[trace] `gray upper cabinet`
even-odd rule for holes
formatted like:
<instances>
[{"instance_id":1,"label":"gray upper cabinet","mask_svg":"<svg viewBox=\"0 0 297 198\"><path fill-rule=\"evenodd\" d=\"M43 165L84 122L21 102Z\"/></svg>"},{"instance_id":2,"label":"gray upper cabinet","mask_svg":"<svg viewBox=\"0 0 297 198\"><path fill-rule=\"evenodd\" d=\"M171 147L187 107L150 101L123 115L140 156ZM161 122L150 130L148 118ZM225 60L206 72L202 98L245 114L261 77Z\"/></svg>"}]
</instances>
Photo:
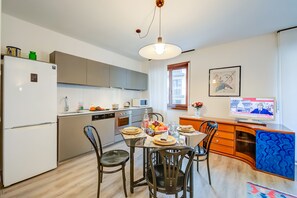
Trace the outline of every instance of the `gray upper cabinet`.
<instances>
[{"instance_id":1,"label":"gray upper cabinet","mask_svg":"<svg viewBox=\"0 0 297 198\"><path fill-rule=\"evenodd\" d=\"M110 85L110 66L106 64L103 63L90 60L87 60L87 85L105 87L109 87Z\"/></svg>"},{"instance_id":2,"label":"gray upper cabinet","mask_svg":"<svg viewBox=\"0 0 297 198\"><path fill-rule=\"evenodd\" d=\"M110 87L121 88L126 88L126 84L127 76L126 74L128 70L126 69L114 66L111 66L110 69Z\"/></svg>"},{"instance_id":3,"label":"gray upper cabinet","mask_svg":"<svg viewBox=\"0 0 297 198\"><path fill-rule=\"evenodd\" d=\"M119 67L113 66L99 62L71 55L59 51L55 51L50 54L50 62L58 65L57 70L57 83L63 83L74 84L95 86L102 87L107 87L122 88L132 90L147 90L148 80L148 75L144 73L134 71Z\"/></svg>"},{"instance_id":4,"label":"gray upper cabinet","mask_svg":"<svg viewBox=\"0 0 297 198\"><path fill-rule=\"evenodd\" d=\"M148 88L148 74L142 73L139 72L138 76L140 79L139 78L140 87L141 89L139 90L147 90Z\"/></svg>"},{"instance_id":5,"label":"gray upper cabinet","mask_svg":"<svg viewBox=\"0 0 297 198\"><path fill-rule=\"evenodd\" d=\"M144 73L134 71L130 70L128 70L127 73L127 85L126 89L137 90L145 90L147 89L147 85L148 75Z\"/></svg>"},{"instance_id":6,"label":"gray upper cabinet","mask_svg":"<svg viewBox=\"0 0 297 198\"><path fill-rule=\"evenodd\" d=\"M59 83L63 83L76 84L85 85L87 82L86 70L87 71L86 59L79 57L60 52L56 51L54 51L54 52L50 54L50 62L58 65L57 70L57 82Z\"/></svg>"}]
</instances>

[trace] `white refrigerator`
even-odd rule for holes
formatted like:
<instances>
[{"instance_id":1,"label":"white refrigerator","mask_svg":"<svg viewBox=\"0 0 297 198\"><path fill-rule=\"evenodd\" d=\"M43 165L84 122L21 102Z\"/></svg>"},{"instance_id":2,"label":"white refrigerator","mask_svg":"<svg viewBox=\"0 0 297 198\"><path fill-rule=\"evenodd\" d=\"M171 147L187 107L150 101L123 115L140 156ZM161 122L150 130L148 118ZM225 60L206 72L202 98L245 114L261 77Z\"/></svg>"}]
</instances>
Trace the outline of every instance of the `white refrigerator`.
<instances>
[{"instance_id":1,"label":"white refrigerator","mask_svg":"<svg viewBox=\"0 0 297 198\"><path fill-rule=\"evenodd\" d=\"M2 107L2 118L3 146L2 150L3 162L3 184L5 187L18 182L48 171L57 167L57 66L53 64L9 56L5 56L2 72L3 84L2 96L3 100Z\"/></svg>"}]
</instances>

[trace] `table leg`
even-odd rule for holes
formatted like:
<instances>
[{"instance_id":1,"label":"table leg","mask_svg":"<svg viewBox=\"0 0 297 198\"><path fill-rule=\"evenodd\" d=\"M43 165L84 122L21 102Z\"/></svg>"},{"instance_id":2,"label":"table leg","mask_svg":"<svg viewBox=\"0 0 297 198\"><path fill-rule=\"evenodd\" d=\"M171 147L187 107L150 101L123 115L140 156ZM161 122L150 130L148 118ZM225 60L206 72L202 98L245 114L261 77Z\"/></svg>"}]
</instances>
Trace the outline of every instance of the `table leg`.
<instances>
[{"instance_id":1,"label":"table leg","mask_svg":"<svg viewBox=\"0 0 297 198\"><path fill-rule=\"evenodd\" d=\"M130 147L130 192L133 193L134 193L134 155L135 149L134 147Z\"/></svg>"},{"instance_id":2,"label":"table leg","mask_svg":"<svg viewBox=\"0 0 297 198\"><path fill-rule=\"evenodd\" d=\"M190 198L193 198L194 197L193 193L194 194L193 190L194 184L194 172L193 163L190 168Z\"/></svg>"},{"instance_id":3,"label":"table leg","mask_svg":"<svg viewBox=\"0 0 297 198\"><path fill-rule=\"evenodd\" d=\"M143 178L145 178L146 174L146 148L143 148Z\"/></svg>"}]
</instances>

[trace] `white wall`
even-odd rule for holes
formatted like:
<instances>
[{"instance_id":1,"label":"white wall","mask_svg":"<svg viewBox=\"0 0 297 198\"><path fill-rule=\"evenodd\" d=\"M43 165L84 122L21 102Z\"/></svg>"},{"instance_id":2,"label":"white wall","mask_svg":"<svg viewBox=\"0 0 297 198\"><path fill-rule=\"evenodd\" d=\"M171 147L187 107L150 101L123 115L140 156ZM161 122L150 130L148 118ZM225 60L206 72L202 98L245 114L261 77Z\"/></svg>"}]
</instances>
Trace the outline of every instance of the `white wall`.
<instances>
[{"instance_id":1,"label":"white wall","mask_svg":"<svg viewBox=\"0 0 297 198\"><path fill-rule=\"evenodd\" d=\"M282 102L281 104L282 110L282 122L284 125L297 133L297 123L295 115L297 111L296 99L297 97L296 81L297 69L297 28L289 30L280 32L279 35L279 42L280 62L281 70L280 68L281 78L281 87L280 85ZM295 136L295 159L297 162L297 136Z\"/></svg>"},{"instance_id":2,"label":"white wall","mask_svg":"<svg viewBox=\"0 0 297 198\"><path fill-rule=\"evenodd\" d=\"M2 41L1 50L5 53L7 44L21 48L22 52L22 56L27 58L30 51L37 51L37 60L49 61L49 54L56 50L86 58L129 69L142 72L147 72L146 65L142 65L142 62L134 60L79 40L27 22L6 14L2 14ZM58 85L58 112L62 112L64 106L63 99L67 94L70 104L70 111L75 110L78 106L78 102L84 102L86 108L88 108L90 104L99 105L105 107L110 107L112 103L119 103L122 107L124 102L133 98L141 98L144 93L136 91L131 91L115 89L90 87L84 86L62 85Z\"/></svg>"},{"instance_id":3,"label":"white wall","mask_svg":"<svg viewBox=\"0 0 297 198\"><path fill-rule=\"evenodd\" d=\"M233 66L241 65L241 96L252 97L277 97L277 39L275 34L269 34L265 35L238 41L215 46L196 50L197 51L184 54L174 59L167 61L166 65L186 61L190 61L190 76L189 83L190 103L196 101L201 101L205 104L202 109L202 115L206 117L217 117L224 118L229 117L229 97L208 97L208 85L209 69L214 68ZM188 111L172 110L168 110L167 114L168 120L170 120L178 122L178 116L187 114L192 115L194 114L194 109L189 106ZM278 122L278 117L275 121Z\"/></svg>"}]
</instances>

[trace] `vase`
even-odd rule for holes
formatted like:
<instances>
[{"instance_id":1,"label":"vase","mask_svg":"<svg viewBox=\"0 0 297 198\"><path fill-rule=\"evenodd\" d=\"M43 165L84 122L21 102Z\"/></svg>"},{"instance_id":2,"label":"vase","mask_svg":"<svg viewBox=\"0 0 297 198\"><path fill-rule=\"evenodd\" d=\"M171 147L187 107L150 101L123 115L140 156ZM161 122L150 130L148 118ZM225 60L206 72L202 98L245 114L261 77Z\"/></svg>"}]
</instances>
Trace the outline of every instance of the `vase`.
<instances>
[{"instance_id":1,"label":"vase","mask_svg":"<svg viewBox=\"0 0 297 198\"><path fill-rule=\"evenodd\" d=\"M195 108L195 112L194 113L195 117L198 117L198 119L201 115L200 116L201 112L201 108Z\"/></svg>"}]
</instances>

